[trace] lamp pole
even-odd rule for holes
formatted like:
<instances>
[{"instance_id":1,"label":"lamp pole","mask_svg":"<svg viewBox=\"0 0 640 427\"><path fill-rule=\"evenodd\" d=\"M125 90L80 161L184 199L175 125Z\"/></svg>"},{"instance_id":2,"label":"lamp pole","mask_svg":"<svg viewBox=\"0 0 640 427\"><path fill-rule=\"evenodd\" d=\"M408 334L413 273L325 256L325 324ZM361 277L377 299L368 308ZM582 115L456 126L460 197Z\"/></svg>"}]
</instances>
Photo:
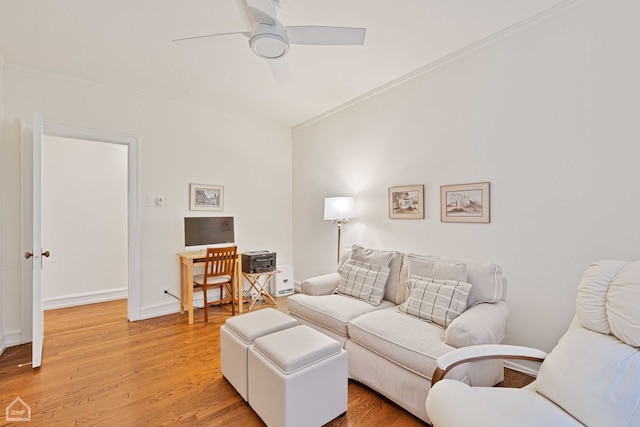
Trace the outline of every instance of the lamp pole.
<instances>
[{"instance_id":1,"label":"lamp pole","mask_svg":"<svg viewBox=\"0 0 640 427\"><path fill-rule=\"evenodd\" d=\"M333 221L337 224L338 231L337 248L337 262L339 265L340 259L340 253L341 233L341 227L349 221L349 219L341 219Z\"/></svg>"},{"instance_id":2,"label":"lamp pole","mask_svg":"<svg viewBox=\"0 0 640 427\"><path fill-rule=\"evenodd\" d=\"M332 223L336 224L338 228L338 239L337 262L340 263L341 226L348 223L350 218L354 218L356 217L353 197L331 197L325 198L324 209L324 219L332 221Z\"/></svg>"}]
</instances>

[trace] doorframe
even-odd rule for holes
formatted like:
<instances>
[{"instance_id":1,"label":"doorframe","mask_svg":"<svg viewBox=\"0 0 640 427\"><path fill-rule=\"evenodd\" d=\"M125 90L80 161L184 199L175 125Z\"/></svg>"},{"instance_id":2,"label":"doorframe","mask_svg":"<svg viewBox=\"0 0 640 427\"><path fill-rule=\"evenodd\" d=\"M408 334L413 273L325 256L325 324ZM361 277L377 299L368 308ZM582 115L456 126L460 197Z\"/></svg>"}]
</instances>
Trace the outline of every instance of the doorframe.
<instances>
[{"instance_id":1,"label":"doorframe","mask_svg":"<svg viewBox=\"0 0 640 427\"><path fill-rule=\"evenodd\" d=\"M43 135L48 136L60 137L123 145L127 146L127 207L128 213L127 217L128 263L128 295L127 312L129 321L136 321L141 319L140 253L139 187L139 139L136 135L111 131L84 128L43 122ZM31 334L32 313L31 302L30 298L23 298L22 305L22 328L23 342L29 342ZM31 279L23 272L23 296L31 295ZM32 130L32 123L24 121L22 126ZM23 145L27 136L23 131L21 136ZM22 219L24 224L26 212L23 212Z\"/></svg>"}]
</instances>

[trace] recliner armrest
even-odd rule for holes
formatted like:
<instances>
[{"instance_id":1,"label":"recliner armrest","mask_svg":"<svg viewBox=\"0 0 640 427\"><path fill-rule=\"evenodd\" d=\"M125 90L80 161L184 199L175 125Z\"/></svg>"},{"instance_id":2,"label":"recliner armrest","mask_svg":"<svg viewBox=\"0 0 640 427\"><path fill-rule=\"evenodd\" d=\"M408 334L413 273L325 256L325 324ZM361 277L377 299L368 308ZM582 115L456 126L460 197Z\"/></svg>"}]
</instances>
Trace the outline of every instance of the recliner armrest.
<instances>
[{"instance_id":1,"label":"recliner armrest","mask_svg":"<svg viewBox=\"0 0 640 427\"><path fill-rule=\"evenodd\" d=\"M330 295L337 287L341 277L339 273L335 273L331 273L314 277L304 280L301 284L301 292L308 295L312 295L316 296L321 295Z\"/></svg>"},{"instance_id":2,"label":"recliner armrest","mask_svg":"<svg viewBox=\"0 0 640 427\"><path fill-rule=\"evenodd\" d=\"M486 344L484 345L477 345L460 348L444 354L437 359L437 367L432 377L432 386L442 379L450 370L459 365L465 363L483 360L496 359L515 359L541 362L546 358L547 353L541 350L529 347L498 344Z\"/></svg>"},{"instance_id":3,"label":"recliner armrest","mask_svg":"<svg viewBox=\"0 0 640 427\"><path fill-rule=\"evenodd\" d=\"M438 426L481 426L504 427L511 427L515 424L508 420L489 402L481 394L465 383L454 380L444 380L429 392L426 402L426 409L431 420L437 419Z\"/></svg>"}]
</instances>

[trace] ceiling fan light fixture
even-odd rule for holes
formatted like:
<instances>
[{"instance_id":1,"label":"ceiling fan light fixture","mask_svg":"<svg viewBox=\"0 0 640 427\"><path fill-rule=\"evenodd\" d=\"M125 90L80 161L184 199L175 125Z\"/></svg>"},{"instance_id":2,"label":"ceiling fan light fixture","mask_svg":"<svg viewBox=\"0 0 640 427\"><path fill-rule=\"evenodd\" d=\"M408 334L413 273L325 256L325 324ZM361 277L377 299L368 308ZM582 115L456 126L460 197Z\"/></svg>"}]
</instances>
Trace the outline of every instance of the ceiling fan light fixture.
<instances>
[{"instance_id":1,"label":"ceiling fan light fixture","mask_svg":"<svg viewBox=\"0 0 640 427\"><path fill-rule=\"evenodd\" d=\"M268 59L275 59L283 57L289 52L289 45L288 41L276 34L268 33L262 33L252 36L249 42L251 48L254 53L259 56Z\"/></svg>"}]
</instances>

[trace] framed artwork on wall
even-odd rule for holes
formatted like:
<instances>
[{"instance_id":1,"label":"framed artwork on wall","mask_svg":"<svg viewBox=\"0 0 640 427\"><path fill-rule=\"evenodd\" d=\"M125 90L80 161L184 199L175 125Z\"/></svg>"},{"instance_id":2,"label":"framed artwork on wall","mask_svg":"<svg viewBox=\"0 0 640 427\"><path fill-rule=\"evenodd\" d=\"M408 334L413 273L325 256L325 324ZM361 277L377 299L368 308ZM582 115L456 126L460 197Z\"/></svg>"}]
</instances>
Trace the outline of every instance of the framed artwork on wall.
<instances>
[{"instance_id":1,"label":"framed artwork on wall","mask_svg":"<svg viewBox=\"0 0 640 427\"><path fill-rule=\"evenodd\" d=\"M410 186L404 186L390 187L388 191L389 219L424 219L424 185L412 185Z\"/></svg>"},{"instance_id":2,"label":"framed artwork on wall","mask_svg":"<svg viewBox=\"0 0 640 427\"><path fill-rule=\"evenodd\" d=\"M196 184L190 184L190 210L223 211L223 205L224 187L216 185Z\"/></svg>"},{"instance_id":3,"label":"framed artwork on wall","mask_svg":"<svg viewBox=\"0 0 640 427\"><path fill-rule=\"evenodd\" d=\"M441 186L441 222L490 223L490 182L480 182L476 183Z\"/></svg>"}]
</instances>

